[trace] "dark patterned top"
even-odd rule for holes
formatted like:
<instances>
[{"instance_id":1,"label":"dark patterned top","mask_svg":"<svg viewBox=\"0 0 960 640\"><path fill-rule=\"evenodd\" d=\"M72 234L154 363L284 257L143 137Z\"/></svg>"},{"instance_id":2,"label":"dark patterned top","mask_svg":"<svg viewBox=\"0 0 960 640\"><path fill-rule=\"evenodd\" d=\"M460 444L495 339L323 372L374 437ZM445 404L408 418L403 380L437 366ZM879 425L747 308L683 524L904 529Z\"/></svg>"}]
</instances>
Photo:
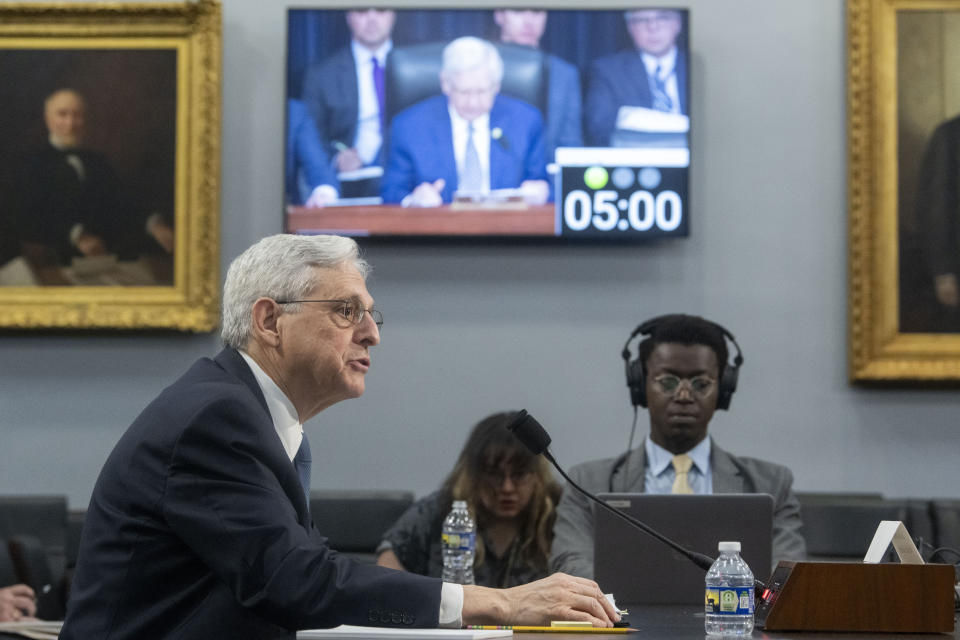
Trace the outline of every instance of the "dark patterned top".
<instances>
[{"instance_id":1,"label":"dark patterned top","mask_svg":"<svg viewBox=\"0 0 960 640\"><path fill-rule=\"evenodd\" d=\"M447 514L444 509L450 509L450 501L440 490L415 502L385 534L377 552L391 548L405 569L412 572L433 577L442 577L442 550L441 543L442 523ZM483 564L474 568L474 584L491 587L509 587L524 584L548 576L547 569L534 566L526 559L520 557L515 542L500 558L493 552L489 543L484 536L485 555ZM479 530L478 535L483 537L483 532Z\"/></svg>"}]
</instances>

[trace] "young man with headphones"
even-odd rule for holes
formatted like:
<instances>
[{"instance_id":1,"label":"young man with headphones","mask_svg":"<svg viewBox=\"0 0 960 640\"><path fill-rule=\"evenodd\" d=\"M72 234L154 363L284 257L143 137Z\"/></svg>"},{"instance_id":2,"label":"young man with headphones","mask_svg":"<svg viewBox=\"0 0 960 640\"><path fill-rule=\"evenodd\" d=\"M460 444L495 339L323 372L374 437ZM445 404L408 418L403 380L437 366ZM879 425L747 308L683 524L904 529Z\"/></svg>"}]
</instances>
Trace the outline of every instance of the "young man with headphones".
<instances>
[{"instance_id":1,"label":"young man with headphones","mask_svg":"<svg viewBox=\"0 0 960 640\"><path fill-rule=\"evenodd\" d=\"M708 426L715 410L729 408L743 358L733 336L721 326L696 316L673 314L652 318L635 329L627 340L622 355L626 365L627 382L633 406L647 408L651 430L641 446L628 450L619 457L585 462L572 468L569 475L587 491L645 493L767 493L774 497L773 561L804 559L807 545L800 533L801 523L799 504L792 490L793 475L786 467L753 458L735 456L718 447L708 435ZM593 578L593 517L590 503L576 491L565 491L558 506L550 569L585 577ZM637 359L630 360L629 342L638 334L648 336L639 343ZM727 338L737 350L733 363L728 363Z\"/></svg>"}]
</instances>

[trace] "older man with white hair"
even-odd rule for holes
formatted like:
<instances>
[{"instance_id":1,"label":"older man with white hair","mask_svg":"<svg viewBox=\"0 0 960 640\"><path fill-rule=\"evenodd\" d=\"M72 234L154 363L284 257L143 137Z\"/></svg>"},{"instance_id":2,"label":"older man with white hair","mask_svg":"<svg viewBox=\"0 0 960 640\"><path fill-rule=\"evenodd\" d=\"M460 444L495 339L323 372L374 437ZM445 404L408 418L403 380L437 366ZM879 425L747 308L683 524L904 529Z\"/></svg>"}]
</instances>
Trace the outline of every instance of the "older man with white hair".
<instances>
[{"instance_id":1,"label":"older man with white hair","mask_svg":"<svg viewBox=\"0 0 960 640\"><path fill-rule=\"evenodd\" d=\"M382 317L364 283L368 269L353 240L341 237L277 235L260 240L232 262L224 286L222 339L226 346L214 359L201 358L142 412L113 449L97 481L87 512L62 640L97 638L128 639L293 638L297 629L353 624L412 629L469 624L544 624L551 620L581 620L606 628L619 618L593 581L560 574L506 590L448 584L436 579L358 563L336 553L312 524L308 504L311 455L303 424L334 403L363 394L371 348L379 344Z\"/></svg>"},{"instance_id":2,"label":"older man with white hair","mask_svg":"<svg viewBox=\"0 0 960 640\"><path fill-rule=\"evenodd\" d=\"M131 258L155 248L148 235L169 254L174 251L174 232L165 215L146 215L135 198L127 195L108 157L86 145L87 102L83 95L74 89L60 87L44 99L44 121L49 134L46 145L25 155L16 180L12 205L23 256L38 268L56 264L69 265L75 257L89 257L112 253L120 254L121 258Z\"/></svg>"},{"instance_id":3,"label":"older man with white hair","mask_svg":"<svg viewBox=\"0 0 960 640\"><path fill-rule=\"evenodd\" d=\"M529 202L539 204L550 198L546 170L543 121L538 110L525 102L499 94L504 65L495 47L486 40L462 36L444 48L440 76L442 94L419 102L398 114L391 125L389 154L381 191L384 201L412 206L436 206L452 200L454 192L485 193L495 189L520 188Z\"/></svg>"}]
</instances>

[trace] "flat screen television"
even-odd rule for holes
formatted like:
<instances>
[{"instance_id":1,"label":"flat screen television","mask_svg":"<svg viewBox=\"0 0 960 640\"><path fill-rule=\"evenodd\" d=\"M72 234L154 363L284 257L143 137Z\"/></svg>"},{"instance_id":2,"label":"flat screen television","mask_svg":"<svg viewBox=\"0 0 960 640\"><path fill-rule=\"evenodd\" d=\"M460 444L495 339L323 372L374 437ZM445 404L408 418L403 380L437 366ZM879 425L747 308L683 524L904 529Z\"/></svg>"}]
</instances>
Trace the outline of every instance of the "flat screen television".
<instances>
[{"instance_id":1,"label":"flat screen television","mask_svg":"<svg viewBox=\"0 0 960 640\"><path fill-rule=\"evenodd\" d=\"M286 93L285 230L298 233L334 233L359 236L521 236L624 241L690 234L689 13L686 9L647 7L626 10L289 8Z\"/></svg>"}]
</instances>

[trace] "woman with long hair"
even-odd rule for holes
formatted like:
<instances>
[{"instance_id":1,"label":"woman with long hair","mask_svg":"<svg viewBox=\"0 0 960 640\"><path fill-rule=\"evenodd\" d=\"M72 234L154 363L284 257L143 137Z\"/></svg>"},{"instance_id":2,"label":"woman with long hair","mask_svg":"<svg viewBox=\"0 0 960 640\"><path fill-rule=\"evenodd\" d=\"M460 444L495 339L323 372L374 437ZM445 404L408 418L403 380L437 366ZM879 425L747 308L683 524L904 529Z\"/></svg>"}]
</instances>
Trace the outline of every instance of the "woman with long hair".
<instances>
[{"instance_id":1,"label":"woman with long hair","mask_svg":"<svg viewBox=\"0 0 960 640\"><path fill-rule=\"evenodd\" d=\"M440 578L442 569L441 529L443 521L451 508L453 500L465 500L477 526L476 551L474 563L475 584L503 588L526 583L548 575L548 563L556 505L562 488L554 479L545 459L530 453L506 428L517 413L505 412L491 415L479 422L472 430L453 468L440 489L414 503L386 533L380 547L377 564Z\"/></svg>"}]
</instances>

